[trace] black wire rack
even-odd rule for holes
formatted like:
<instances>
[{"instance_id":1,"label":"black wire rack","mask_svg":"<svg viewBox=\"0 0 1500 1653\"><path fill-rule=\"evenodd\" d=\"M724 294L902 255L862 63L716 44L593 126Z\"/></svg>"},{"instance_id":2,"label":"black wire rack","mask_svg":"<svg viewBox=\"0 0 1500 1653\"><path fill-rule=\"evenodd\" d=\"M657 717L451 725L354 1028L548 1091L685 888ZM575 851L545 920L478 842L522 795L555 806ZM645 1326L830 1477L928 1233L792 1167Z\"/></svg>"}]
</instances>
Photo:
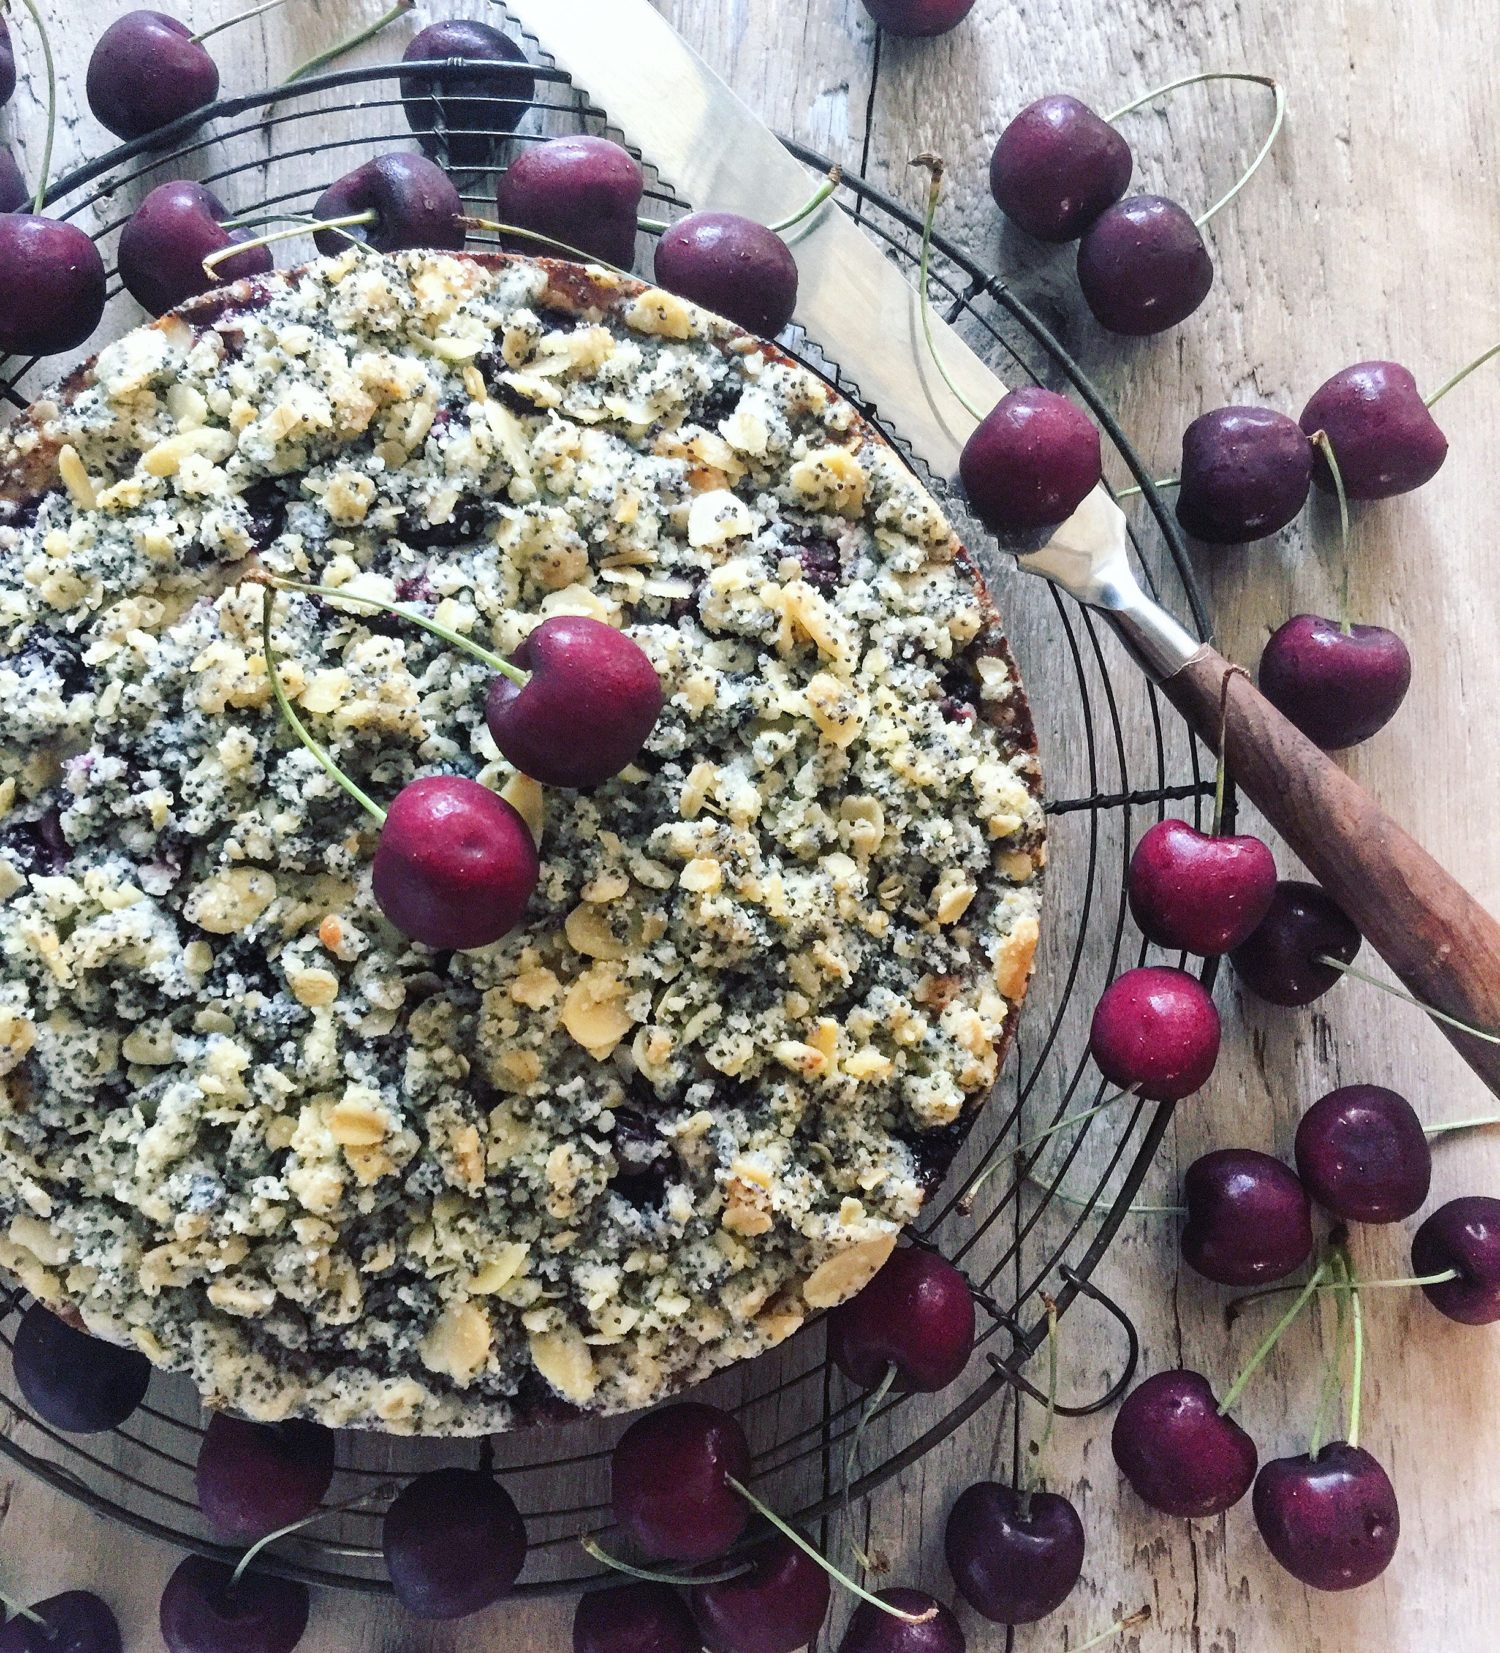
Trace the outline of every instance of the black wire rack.
<instances>
[{"instance_id":1,"label":"black wire rack","mask_svg":"<svg viewBox=\"0 0 1500 1653\"><path fill-rule=\"evenodd\" d=\"M912 1240L938 1249L965 1270L980 1311L980 1345L966 1375L939 1396L891 1394L869 1419L851 1497L862 1500L988 1407L1007 1389L1038 1396L1022 1370L1046 1336L1045 1293L1087 1338L1100 1393L1062 1399L1059 1411L1077 1416L1107 1407L1127 1387L1139 1348L1129 1316L1091 1280L1152 1163L1172 1110L1144 1103L1114 1107L1038 1139L1104 1098L1087 1056L1087 1021L1102 985L1147 954L1130 922L1123 882L1133 839L1170 808L1204 825L1213 790L1196 745L1101 621L1039 581L1017 579L992 549L984 561L1025 676L1050 688L1033 702L1048 789L1052 864L1039 967L1009 1063ZM326 184L376 152L416 147L397 81L405 65L335 71L286 87L225 99L145 141L119 147L59 178L47 195L51 212L89 227L110 269L105 338L141 321L112 264L118 231L148 190L171 177L197 177L244 216L307 213ZM0 1374L0 1453L97 1512L182 1548L232 1561L238 1553L215 1543L197 1511L192 1478L204 1417L187 1381L156 1375L145 1405L121 1430L87 1438L58 1433L26 1408L7 1367ZM783 1513L836 1542L847 1452L866 1400L832 1369L816 1325L768 1355L718 1376L697 1393L738 1410L757 1453L757 1488ZM1037 317L995 276L940 234L933 241L931 300L1006 379L1067 384L1089 407L1115 456L1141 487L1149 532L1131 535L1139 573L1155 597L1206 636L1204 609L1174 523L1103 398ZM481 1445L524 1513L532 1545L520 1594L572 1589L598 1571L575 1540L609 1528L607 1454L623 1425L605 1420L519 1431ZM261 1564L314 1585L387 1592L379 1542L379 1500L279 1544ZM488 217L498 176L520 147L570 130L615 133L601 111L538 51L521 132L495 137L489 164L455 174L470 211ZM396 1478L472 1456L473 1445L346 1434L328 1504L341 1505ZM900 202L848 174L826 211L846 211L915 279L922 225ZM899 411L868 406L858 393L858 363L831 363L793 329L787 347L835 384L900 448ZM9 363L0 390L21 407L65 364ZM649 171L645 212L670 219L691 205ZM0 1295L0 1339L9 1345L26 1298ZM500 79L490 103L515 109L517 89ZM828 163L802 144L786 147L818 172ZM1011 1416L1012 1451L1020 1454L1019 1406ZM309 255L294 241L288 263Z\"/></svg>"}]
</instances>

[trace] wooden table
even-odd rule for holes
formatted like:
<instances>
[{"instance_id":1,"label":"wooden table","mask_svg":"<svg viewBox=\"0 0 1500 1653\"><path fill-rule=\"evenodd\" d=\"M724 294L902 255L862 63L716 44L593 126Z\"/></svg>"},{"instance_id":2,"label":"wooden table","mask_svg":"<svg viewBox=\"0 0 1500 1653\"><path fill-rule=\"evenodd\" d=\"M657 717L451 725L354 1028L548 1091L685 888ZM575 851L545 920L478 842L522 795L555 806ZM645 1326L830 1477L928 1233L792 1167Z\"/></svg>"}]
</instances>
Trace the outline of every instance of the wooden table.
<instances>
[{"instance_id":1,"label":"wooden table","mask_svg":"<svg viewBox=\"0 0 1500 1653\"><path fill-rule=\"evenodd\" d=\"M1494 106L1500 11L1442 0L1330 0L1319 6L1209 0L1191 8L1098 0L980 0L960 31L932 43L879 40L857 0L662 0L663 10L769 120L915 204L922 186L908 158L935 149L951 163L944 227L1012 275L1108 391L1140 450L1170 475L1182 426L1203 408L1258 400L1293 411L1327 373L1359 357L1393 355L1430 387L1500 334L1500 126ZM1500 1500L1500 1337L1447 1324L1409 1293L1370 1293L1367 1440L1399 1486L1405 1531L1397 1561L1382 1581L1348 1598L1313 1597L1278 1571L1260 1545L1247 1507L1194 1527L1155 1519L1121 1489L1101 1419L1060 1427L1051 1475L1079 1501L1091 1539L1084 1586L1053 1623L1018 1637L1021 1646L1069 1646L1144 1602L1156 1613L1137 1645L1180 1653L1490 1652L1500 1623L1500 1576L1493 1565ZM1134 345L1108 339L1089 323L1071 280L1071 253L1045 254L1002 230L983 183L990 148L1007 116L1035 95L1065 87L1105 110L1177 75L1218 66L1275 71L1289 88L1291 115L1271 163L1210 231L1219 280L1203 311L1166 339ZM1348 762L1491 906L1500 906L1493 715L1500 702L1492 485L1500 427L1500 382L1491 369L1443 405L1454 449L1440 478L1420 495L1359 513L1351 555L1355 615L1397 626L1414 647L1417 680L1400 719ZM1247 1002L1224 982L1225 1054L1209 1091L1182 1110L1149 1186L1160 1194L1200 1151L1233 1143L1286 1151L1299 1110L1334 1083L1368 1079L1402 1089L1432 1121L1485 1112L1486 1095L1421 1017L1352 982L1296 1016ZM93 1586L117 1606L130 1650L157 1647L156 1600L175 1557L164 1547L107 1527L29 1478L0 1477L0 1584L25 1600L68 1586ZM1184 1363L1226 1381L1258 1335L1258 1321L1225 1333L1221 1294L1178 1272L1173 1224L1141 1217L1113 1249L1098 1279L1130 1309L1143 1335L1143 1371ZM1299 608L1333 612L1339 581L1338 537L1324 509L1267 545L1197 558L1225 651L1252 659L1269 628ZM1128 122L1141 184L1201 204L1228 184L1266 126L1267 100L1255 88L1196 88ZM940 1524L955 1489L1007 1462L1009 1431L987 1413L874 1500L869 1532L901 1578L947 1593ZM304 1645L309 1653L567 1647L567 1607L501 1608L461 1627L419 1627L388 1606L323 1594ZM375 0L317 0L274 12L215 43L230 88L257 86L376 12ZM1266 1456L1302 1450L1327 1331L1307 1324L1292 1334L1241 1411ZM65 112L59 166L104 142L82 98L90 41L130 0L43 0L55 24ZM1439 1147L1434 1197L1500 1189L1500 1140L1468 1137ZM1405 1233L1367 1230L1356 1237L1358 1265L1369 1278L1406 1272ZM39 78L28 78L5 120L33 171L40 152ZM1058 679L1056 662L1035 651L1021 662L1039 703ZM193 0L199 26L246 9L246 0ZM1003 1633L968 1616L973 1648L1003 1647ZM35 63L26 16L11 8L19 56ZM365 56L393 56L415 25L408 20ZM417 18L484 9L421 2Z\"/></svg>"}]
</instances>

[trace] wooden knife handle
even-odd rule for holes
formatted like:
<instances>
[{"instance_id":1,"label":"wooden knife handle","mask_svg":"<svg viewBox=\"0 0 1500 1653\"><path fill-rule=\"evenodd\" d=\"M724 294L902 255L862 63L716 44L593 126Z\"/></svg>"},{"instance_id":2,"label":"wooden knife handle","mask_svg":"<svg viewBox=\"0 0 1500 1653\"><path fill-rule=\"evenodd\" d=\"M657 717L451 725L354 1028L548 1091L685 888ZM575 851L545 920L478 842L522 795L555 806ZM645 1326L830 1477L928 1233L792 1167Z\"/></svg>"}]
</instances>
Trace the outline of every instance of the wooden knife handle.
<instances>
[{"instance_id":1,"label":"wooden knife handle","mask_svg":"<svg viewBox=\"0 0 1500 1653\"><path fill-rule=\"evenodd\" d=\"M1229 773L1412 993L1424 1003L1475 1027L1500 1033L1500 924L1355 781L1281 715L1240 671L1207 646L1162 684L1164 692L1213 751L1218 749L1223 695ZM1500 1096L1500 1046L1437 1024L1492 1092Z\"/></svg>"}]
</instances>

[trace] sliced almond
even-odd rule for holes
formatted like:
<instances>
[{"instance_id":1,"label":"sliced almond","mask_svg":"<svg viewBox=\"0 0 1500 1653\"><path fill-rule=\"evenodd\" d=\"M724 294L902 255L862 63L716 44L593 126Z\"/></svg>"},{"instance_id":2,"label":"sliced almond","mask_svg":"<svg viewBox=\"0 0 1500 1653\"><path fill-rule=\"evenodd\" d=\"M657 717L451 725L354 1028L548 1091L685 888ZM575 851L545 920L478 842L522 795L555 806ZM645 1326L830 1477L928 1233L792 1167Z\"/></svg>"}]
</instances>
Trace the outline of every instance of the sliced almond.
<instances>
[{"instance_id":1,"label":"sliced almond","mask_svg":"<svg viewBox=\"0 0 1500 1653\"><path fill-rule=\"evenodd\" d=\"M856 1244L837 1253L818 1266L803 1284L802 1293L807 1304L814 1309L830 1308L846 1300L869 1283L891 1255L896 1243L896 1234L892 1233Z\"/></svg>"}]
</instances>

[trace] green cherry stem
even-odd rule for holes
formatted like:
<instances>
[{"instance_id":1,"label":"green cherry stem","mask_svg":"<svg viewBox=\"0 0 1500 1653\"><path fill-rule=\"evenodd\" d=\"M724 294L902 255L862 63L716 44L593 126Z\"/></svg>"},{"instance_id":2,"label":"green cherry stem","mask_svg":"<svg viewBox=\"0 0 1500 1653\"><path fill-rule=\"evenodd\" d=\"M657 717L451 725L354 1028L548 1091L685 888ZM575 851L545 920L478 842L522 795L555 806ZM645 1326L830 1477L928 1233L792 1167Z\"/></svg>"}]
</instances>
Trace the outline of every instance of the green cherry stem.
<instances>
[{"instance_id":1,"label":"green cherry stem","mask_svg":"<svg viewBox=\"0 0 1500 1653\"><path fill-rule=\"evenodd\" d=\"M753 1562L744 1562L730 1569L709 1573L682 1575L639 1567L615 1557L603 1548L591 1535L581 1535L578 1541L580 1546L591 1558L613 1570L642 1581L678 1586L727 1582L752 1570Z\"/></svg>"},{"instance_id":2,"label":"green cherry stem","mask_svg":"<svg viewBox=\"0 0 1500 1653\"><path fill-rule=\"evenodd\" d=\"M1066 1205L1079 1209L1098 1207L1099 1199L1087 1200L1074 1196L1059 1188L1049 1187L1044 1181L1033 1174L1028 1174L1025 1181L1049 1198L1054 1198ZM1126 1214L1135 1216L1162 1215L1184 1217L1188 1214L1185 1206L1174 1204L1133 1203L1126 1207Z\"/></svg>"},{"instance_id":3,"label":"green cherry stem","mask_svg":"<svg viewBox=\"0 0 1500 1653\"><path fill-rule=\"evenodd\" d=\"M416 0L396 0L391 8L373 23L350 38L313 56L293 70L282 84L289 85L313 73L377 36L393 23L414 9Z\"/></svg>"},{"instance_id":4,"label":"green cherry stem","mask_svg":"<svg viewBox=\"0 0 1500 1653\"><path fill-rule=\"evenodd\" d=\"M1364 1355L1364 1333L1361 1284L1355 1272L1351 1255L1346 1245L1339 1247L1343 1271L1346 1281L1352 1329L1352 1358L1346 1430L1346 1439L1350 1447L1357 1448L1359 1444L1361 1420Z\"/></svg>"},{"instance_id":5,"label":"green cherry stem","mask_svg":"<svg viewBox=\"0 0 1500 1653\"><path fill-rule=\"evenodd\" d=\"M912 1614L895 1607L867 1590L827 1560L818 1550L735 1477L727 1476L726 1483L747 1502L753 1510L802 1551L831 1577L860 1599L895 1618L910 1624L923 1624L935 1618L938 1610L934 1607L921 1614Z\"/></svg>"},{"instance_id":6,"label":"green cherry stem","mask_svg":"<svg viewBox=\"0 0 1500 1653\"><path fill-rule=\"evenodd\" d=\"M383 1483L343 1503L318 1509L310 1515L268 1533L248 1548L240 1559L231 1576L228 1587L231 1592L237 1587L255 1559L269 1546L284 1538L335 1515L347 1513L368 1504L392 1497L399 1489L395 1483Z\"/></svg>"},{"instance_id":7,"label":"green cherry stem","mask_svg":"<svg viewBox=\"0 0 1500 1653\"><path fill-rule=\"evenodd\" d=\"M795 227L813 215L824 202L830 198L841 185L843 177L842 166L835 165L814 193L795 213L768 226L773 233L782 234L787 230Z\"/></svg>"},{"instance_id":8,"label":"green cherry stem","mask_svg":"<svg viewBox=\"0 0 1500 1653\"><path fill-rule=\"evenodd\" d=\"M241 23L250 21L287 3L287 0L262 0L264 2L247 11L220 21L190 36L190 44L200 44L222 32Z\"/></svg>"},{"instance_id":9,"label":"green cherry stem","mask_svg":"<svg viewBox=\"0 0 1500 1653\"><path fill-rule=\"evenodd\" d=\"M1381 980L1358 967L1326 955L1316 955L1314 960L1342 974L1353 977L1419 1009L1434 1019L1490 1044L1500 1044L1500 1034L1479 1029L1432 1007L1401 988ZM1445 1128L1458 1129L1460 1124Z\"/></svg>"},{"instance_id":10,"label":"green cherry stem","mask_svg":"<svg viewBox=\"0 0 1500 1653\"><path fill-rule=\"evenodd\" d=\"M672 227L668 221L642 217L636 219L638 229L647 233L661 235Z\"/></svg>"},{"instance_id":11,"label":"green cherry stem","mask_svg":"<svg viewBox=\"0 0 1500 1653\"><path fill-rule=\"evenodd\" d=\"M1439 1123L1423 1127L1424 1133L1429 1139L1451 1133L1500 1125L1500 1115L1477 1116L1461 1120Z\"/></svg>"},{"instance_id":12,"label":"green cherry stem","mask_svg":"<svg viewBox=\"0 0 1500 1653\"><path fill-rule=\"evenodd\" d=\"M627 279L634 279L630 273L577 247L524 227L473 216L465 216L460 221L465 227L497 235L518 237L564 253L582 263L604 268Z\"/></svg>"},{"instance_id":13,"label":"green cherry stem","mask_svg":"<svg viewBox=\"0 0 1500 1653\"><path fill-rule=\"evenodd\" d=\"M48 30L36 0L22 0L36 26L43 54L47 96L47 113L46 130L39 179L33 203L33 213L40 215L45 204L53 154L57 116L57 78Z\"/></svg>"},{"instance_id":14,"label":"green cherry stem","mask_svg":"<svg viewBox=\"0 0 1500 1653\"><path fill-rule=\"evenodd\" d=\"M858 1475L864 1434L869 1422L889 1393L898 1375L898 1368L894 1362L890 1362L878 1385L868 1394L855 1426L844 1464L842 1499L842 1512L845 1524L852 1534L851 1488ZM851 1547L858 1567L863 1572L875 1570L872 1559L859 1543L851 1536Z\"/></svg>"},{"instance_id":15,"label":"green cherry stem","mask_svg":"<svg viewBox=\"0 0 1500 1653\"><path fill-rule=\"evenodd\" d=\"M1055 1427L1059 1373L1058 1309L1055 1299L1043 1293L1042 1299L1047 1320L1048 1371L1044 1428L1039 1440L1033 1445L1031 1456L1023 1463L1019 1519L1024 1523L1030 1519L1032 1499L1035 1491L1044 1486L1044 1459L1051 1442Z\"/></svg>"},{"instance_id":16,"label":"green cherry stem","mask_svg":"<svg viewBox=\"0 0 1500 1653\"><path fill-rule=\"evenodd\" d=\"M1361 1291L1383 1289L1412 1289L1447 1283L1460 1278L1460 1271L1454 1267L1428 1275L1360 1281ZM1265 1287L1231 1299L1225 1306L1226 1316L1231 1323L1238 1318L1245 1308L1258 1301L1305 1289L1308 1283L1295 1283ZM1348 1290L1347 1286L1329 1282L1321 1282L1315 1288L1318 1293Z\"/></svg>"},{"instance_id":17,"label":"green cherry stem","mask_svg":"<svg viewBox=\"0 0 1500 1653\"><path fill-rule=\"evenodd\" d=\"M1285 1333L1311 1300L1328 1273L1330 1264L1325 1257L1293 1302L1247 1362L1224 1396L1217 1409L1220 1416L1227 1415L1242 1395L1251 1380Z\"/></svg>"},{"instance_id":18,"label":"green cherry stem","mask_svg":"<svg viewBox=\"0 0 1500 1653\"><path fill-rule=\"evenodd\" d=\"M1120 1102L1135 1095L1133 1090L1124 1090L1111 1095L1092 1107L1063 1117L1035 1136L1024 1140L1011 1151L1009 1158L1014 1162L1058 1133L1072 1126L1085 1123ZM987 1180L1004 1164L1005 1160L997 1160L979 1171L959 1194L955 1208L966 1216L972 1212L976 1195Z\"/></svg>"},{"instance_id":19,"label":"green cherry stem","mask_svg":"<svg viewBox=\"0 0 1500 1653\"><path fill-rule=\"evenodd\" d=\"M1321 452L1329 469L1334 485L1339 510L1341 551L1343 573L1340 621L1344 636L1352 633L1349 597L1350 567L1349 557L1350 517L1347 492L1339 463L1330 439L1325 431L1317 430L1309 439L1311 444Z\"/></svg>"},{"instance_id":20,"label":"green cherry stem","mask_svg":"<svg viewBox=\"0 0 1500 1653\"><path fill-rule=\"evenodd\" d=\"M926 168L930 174L920 247L918 297L924 339L929 353L943 381L954 397L977 423L984 417L957 386L936 346L932 329L932 309L929 291L930 256L936 213L941 194L944 171L944 163L941 157L931 152L925 152L913 158L910 164Z\"/></svg>"},{"instance_id":21,"label":"green cherry stem","mask_svg":"<svg viewBox=\"0 0 1500 1653\"><path fill-rule=\"evenodd\" d=\"M53 1639L55 1634L45 1619L30 1607L23 1604L7 1594L0 1592L0 1607L3 1607L8 1615L17 1616L48 1631L48 1640Z\"/></svg>"},{"instance_id":22,"label":"green cherry stem","mask_svg":"<svg viewBox=\"0 0 1500 1653\"><path fill-rule=\"evenodd\" d=\"M368 209L362 212L325 220L306 219L246 241L233 243L209 254L202 261L205 272L211 277L220 263L246 252L269 246L299 236L325 230L342 230L374 223L379 215L373 209Z\"/></svg>"},{"instance_id":23,"label":"green cherry stem","mask_svg":"<svg viewBox=\"0 0 1500 1653\"><path fill-rule=\"evenodd\" d=\"M1235 677L1240 676L1251 682L1250 673L1243 667L1233 663L1225 672L1221 683L1220 694L1218 741L1211 833L1216 838L1222 833L1226 802L1228 771L1227 754L1229 691Z\"/></svg>"},{"instance_id":24,"label":"green cherry stem","mask_svg":"<svg viewBox=\"0 0 1500 1653\"><path fill-rule=\"evenodd\" d=\"M1071 1653L1085 1653L1112 1638L1144 1627L1152 1619L1152 1609L1148 1606L1144 1606L1135 1612L1125 1617L1076 1646Z\"/></svg>"},{"instance_id":25,"label":"green cherry stem","mask_svg":"<svg viewBox=\"0 0 1500 1653\"><path fill-rule=\"evenodd\" d=\"M1132 484L1114 491L1116 500L1142 494L1144 489L1138 484ZM1180 486L1180 478L1167 477L1153 480L1152 485L1155 489L1168 489Z\"/></svg>"},{"instance_id":26,"label":"green cherry stem","mask_svg":"<svg viewBox=\"0 0 1500 1653\"><path fill-rule=\"evenodd\" d=\"M1425 399L1425 406L1431 408L1479 367L1500 353L1500 341L1497 341L1447 380L1435 391Z\"/></svg>"},{"instance_id":27,"label":"green cherry stem","mask_svg":"<svg viewBox=\"0 0 1500 1653\"><path fill-rule=\"evenodd\" d=\"M1342 1365L1348 1302L1347 1277L1341 1252L1335 1253L1333 1269L1338 1290L1335 1298L1336 1320L1332 1352L1326 1365L1308 1448L1308 1457L1316 1462L1322 1446L1324 1426L1337 1393Z\"/></svg>"}]
</instances>

